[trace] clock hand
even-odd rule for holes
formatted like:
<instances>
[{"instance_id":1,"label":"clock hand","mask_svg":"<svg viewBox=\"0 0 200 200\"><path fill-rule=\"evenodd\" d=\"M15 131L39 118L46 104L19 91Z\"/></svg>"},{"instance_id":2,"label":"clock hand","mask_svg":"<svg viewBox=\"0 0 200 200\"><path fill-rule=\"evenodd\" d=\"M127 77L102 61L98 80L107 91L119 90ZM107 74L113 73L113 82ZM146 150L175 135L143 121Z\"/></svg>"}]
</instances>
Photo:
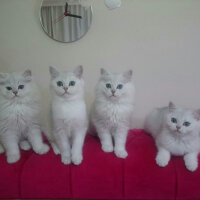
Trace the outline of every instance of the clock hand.
<instances>
[{"instance_id":1,"label":"clock hand","mask_svg":"<svg viewBox=\"0 0 200 200\"><path fill-rule=\"evenodd\" d=\"M65 8L65 12L68 12L68 3L66 2Z\"/></svg>"},{"instance_id":2,"label":"clock hand","mask_svg":"<svg viewBox=\"0 0 200 200\"><path fill-rule=\"evenodd\" d=\"M69 14L69 10L67 14L65 13L61 16L53 21L55 22L53 23L56 23L60 21L66 16L78 18L82 19L82 16L75 15L71 14Z\"/></svg>"},{"instance_id":3,"label":"clock hand","mask_svg":"<svg viewBox=\"0 0 200 200\"><path fill-rule=\"evenodd\" d=\"M68 11L68 3L66 1L65 10L64 16L65 14L65 16L69 16L78 18L82 19L82 17L77 15L70 14L70 11Z\"/></svg>"},{"instance_id":4,"label":"clock hand","mask_svg":"<svg viewBox=\"0 0 200 200\"><path fill-rule=\"evenodd\" d=\"M54 23L56 23L62 20L65 16L64 14L58 18L54 20Z\"/></svg>"},{"instance_id":5,"label":"clock hand","mask_svg":"<svg viewBox=\"0 0 200 200\"><path fill-rule=\"evenodd\" d=\"M66 1L65 7L65 11L63 15L58 18L54 20L54 23L56 23L60 21L66 16L68 16L82 19L82 16L72 14L71 15L69 10L68 12L68 4Z\"/></svg>"},{"instance_id":6,"label":"clock hand","mask_svg":"<svg viewBox=\"0 0 200 200\"><path fill-rule=\"evenodd\" d=\"M68 4L66 1L65 7L65 11L63 15L54 20L54 23L56 23L62 20L66 15L66 14L70 14L70 11L68 11Z\"/></svg>"},{"instance_id":7,"label":"clock hand","mask_svg":"<svg viewBox=\"0 0 200 200\"><path fill-rule=\"evenodd\" d=\"M66 11L68 12L64 12L64 14L58 18L54 20L54 23L56 23L60 21L66 16L71 13L69 12L71 11Z\"/></svg>"},{"instance_id":8,"label":"clock hand","mask_svg":"<svg viewBox=\"0 0 200 200\"><path fill-rule=\"evenodd\" d=\"M82 16L71 14L67 14L64 16L68 16L78 18L82 19Z\"/></svg>"}]
</instances>

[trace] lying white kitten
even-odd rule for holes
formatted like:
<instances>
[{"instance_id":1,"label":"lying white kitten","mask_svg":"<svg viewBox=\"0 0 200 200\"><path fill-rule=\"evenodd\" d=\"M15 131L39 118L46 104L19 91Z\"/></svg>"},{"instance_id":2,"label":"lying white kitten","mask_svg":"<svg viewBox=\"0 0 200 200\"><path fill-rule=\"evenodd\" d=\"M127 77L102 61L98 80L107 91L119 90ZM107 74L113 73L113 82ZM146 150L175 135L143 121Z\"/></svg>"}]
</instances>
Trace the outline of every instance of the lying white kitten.
<instances>
[{"instance_id":1,"label":"lying white kitten","mask_svg":"<svg viewBox=\"0 0 200 200\"><path fill-rule=\"evenodd\" d=\"M50 67L51 80L52 100L52 109L53 123L54 129L53 134L56 143L61 155L61 159L64 164L70 164L71 160L75 165L79 165L82 161L83 158L82 153L82 149L84 142L85 137L88 126L88 120L85 101L84 98L84 81L82 77L83 69L81 65L75 68L73 72L58 72L54 67Z\"/></svg>"},{"instance_id":2,"label":"lying white kitten","mask_svg":"<svg viewBox=\"0 0 200 200\"><path fill-rule=\"evenodd\" d=\"M171 155L180 156L184 156L184 161L187 169L191 171L195 171L198 166L198 155L200 151L200 135L199 137L200 129L200 110L194 111L186 109L181 108L177 108L174 104L170 102L168 107L154 109L151 113L147 116L145 124L145 130L152 135L155 139L156 144L158 151L156 158L156 161L159 166L163 167L167 165L170 159Z\"/></svg>"},{"instance_id":3,"label":"lying white kitten","mask_svg":"<svg viewBox=\"0 0 200 200\"><path fill-rule=\"evenodd\" d=\"M101 142L102 150L106 152L110 152L114 151L117 157L126 158L128 154L125 148L128 131L130 127L130 124L133 112L134 104L135 87L132 81L132 69L122 74L115 74L111 73L104 69L101 69L101 76L97 84L96 89L96 96L91 114L91 119L92 123L96 130ZM114 144L113 146L112 136L114 140Z\"/></svg>"},{"instance_id":4,"label":"lying white kitten","mask_svg":"<svg viewBox=\"0 0 200 200\"><path fill-rule=\"evenodd\" d=\"M0 144L1 142L0 151L1 153L6 152L7 158L7 163L12 163L17 162L20 158L20 151L18 145L18 143L23 150L28 150L32 147L35 152L39 154L43 154L49 151L49 147L42 142L42 138L40 129L39 116L40 111L39 100L39 93L36 86L33 81L30 70L26 70L24 73L16 74L18 73L10 74L4 73L0 73Z\"/></svg>"}]
</instances>

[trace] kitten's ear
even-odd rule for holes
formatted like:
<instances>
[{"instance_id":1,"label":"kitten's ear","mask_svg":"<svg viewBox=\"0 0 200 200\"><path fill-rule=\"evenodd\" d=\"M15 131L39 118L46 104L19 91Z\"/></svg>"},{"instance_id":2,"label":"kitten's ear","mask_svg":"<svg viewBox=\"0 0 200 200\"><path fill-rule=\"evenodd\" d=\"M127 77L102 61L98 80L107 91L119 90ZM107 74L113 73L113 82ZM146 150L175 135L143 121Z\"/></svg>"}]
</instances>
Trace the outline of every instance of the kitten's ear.
<instances>
[{"instance_id":1,"label":"kitten's ear","mask_svg":"<svg viewBox=\"0 0 200 200\"><path fill-rule=\"evenodd\" d=\"M79 78L81 78L83 73L83 68L81 64L80 66L78 66L74 69L73 73Z\"/></svg>"},{"instance_id":2,"label":"kitten's ear","mask_svg":"<svg viewBox=\"0 0 200 200\"><path fill-rule=\"evenodd\" d=\"M131 70L129 70L125 72L124 71L123 75L125 79L125 80L130 81L132 78L133 71Z\"/></svg>"},{"instance_id":3,"label":"kitten's ear","mask_svg":"<svg viewBox=\"0 0 200 200\"><path fill-rule=\"evenodd\" d=\"M200 109L194 111L194 115L195 119L200 120Z\"/></svg>"},{"instance_id":4,"label":"kitten's ear","mask_svg":"<svg viewBox=\"0 0 200 200\"><path fill-rule=\"evenodd\" d=\"M172 112L175 108L176 110L176 107L174 103L173 102L169 102L168 109L169 107L169 112Z\"/></svg>"},{"instance_id":5,"label":"kitten's ear","mask_svg":"<svg viewBox=\"0 0 200 200\"><path fill-rule=\"evenodd\" d=\"M22 75L26 82L27 81L28 82L32 80L32 74L31 70L27 69L29 70L24 71L22 74Z\"/></svg>"},{"instance_id":6,"label":"kitten's ear","mask_svg":"<svg viewBox=\"0 0 200 200\"><path fill-rule=\"evenodd\" d=\"M50 66L49 69L50 74L52 79L55 79L58 75L59 77L59 73L58 70L54 67Z\"/></svg>"},{"instance_id":7,"label":"kitten's ear","mask_svg":"<svg viewBox=\"0 0 200 200\"><path fill-rule=\"evenodd\" d=\"M9 74L7 73L0 73L0 84L2 84L6 81L9 76Z\"/></svg>"},{"instance_id":8,"label":"kitten's ear","mask_svg":"<svg viewBox=\"0 0 200 200\"><path fill-rule=\"evenodd\" d=\"M106 76L110 75L110 72L107 70L103 68L102 69L101 67L100 72L102 76Z\"/></svg>"}]
</instances>

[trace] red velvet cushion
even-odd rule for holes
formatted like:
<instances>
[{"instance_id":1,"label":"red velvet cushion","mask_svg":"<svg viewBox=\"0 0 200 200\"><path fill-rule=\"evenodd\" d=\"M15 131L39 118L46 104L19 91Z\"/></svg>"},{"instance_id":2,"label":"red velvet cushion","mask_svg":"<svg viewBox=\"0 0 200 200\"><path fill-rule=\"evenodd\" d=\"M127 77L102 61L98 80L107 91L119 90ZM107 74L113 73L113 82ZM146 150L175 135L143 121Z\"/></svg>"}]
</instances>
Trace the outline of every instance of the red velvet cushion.
<instances>
[{"instance_id":1,"label":"red velvet cushion","mask_svg":"<svg viewBox=\"0 0 200 200\"><path fill-rule=\"evenodd\" d=\"M70 170L71 166L69 165L63 165L60 160L60 156L55 156L52 150L51 151L44 155L38 155L34 153L29 157L24 165L23 172L22 170L21 177L21 197L24 198L66 198L71 197L70 174Z\"/></svg>"},{"instance_id":2,"label":"red velvet cushion","mask_svg":"<svg viewBox=\"0 0 200 200\"><path fill-rule=\"evenodd\" d=\"M186 169L184 163L183 158L179 157L175 158L173 160L175 164L177 180L177 200L199 200L200 198L200 165L199 168L195 172L191 172ZM200 164L200 156L199 158L199 166Z\"/></svg>"},{"instance_id":3,"label":"red velvet cushion","mask_svg":"<svg viewBox=\"0 0 200 200\"><path fill-rule=\"evenodd\" d=\"M21 158L18 162L13 164L9 164L7 163L5 154L1 154L0 157L0 198L20 198L20 179L22 171L23 171L23 167L27 159L32 153L31 151L27 152L21 151Z\"/></svg>"},{"instance_id":4,"label":"red velvet cushion","mask_svg":"<svg viewBox=\"0 0 200 200\"><path fill-rule=\"evenodd\" d=\"M72 193L74 198L82 198L89 199L87 198L98 199L113 199L122 198L123 186L122 188L123 182L123 160L118 158L112 153L106 153L101 150L101 146L99 140L90 136L88 136L85 144L83 153L84 157L83 163L79 166L72 166L71 170L72 176L71 183L73 188Z\"/></svg>"},{"instance_id":5,"label":"red velvet cushion","mask_svg":"<svg viewBox=\"0 0 200 200\"><path fill-rule=\"evenodd\" d=\"M38 155L32 152L22 152L22 158L18 163L10 165L6 163L4 154L0 156L0 198L61 198L96 199L175 199L177 194L178 199L200 199L200 192L199 188L200 178L200 170L194 173L188 172L185 168L182 158L173 158L167 167L161 168L156 165L155 160L156 150L153 139L141 130L131 130L129 134L127 144L128 156L125 160L117 158L113 153L104 153L101 149L100 142L95 138L91 136L87 136L83 151L84 159L82 164L78 166L70 165L63 165L60 160L60 156L54 155L52 151L44 155Z\"/></svg>"},{"instance_id":6,"label":"red velvet cushion","mask_svg":"<svg viewBox=\"0 0 200 200\"><path fill-rule=\"evenodd\" d=\"M154 142L151 136L147 135L141 130L130 131L127 144L127 148L129 155L125 161L124 172L125 196L126 198L135 199L174 199L175 195L176 183L175 179L176 177L173 163L171 161L167 167L163 168L158 167L156 163L155 164L156 148Z\"/></svg>"}]
</instances>

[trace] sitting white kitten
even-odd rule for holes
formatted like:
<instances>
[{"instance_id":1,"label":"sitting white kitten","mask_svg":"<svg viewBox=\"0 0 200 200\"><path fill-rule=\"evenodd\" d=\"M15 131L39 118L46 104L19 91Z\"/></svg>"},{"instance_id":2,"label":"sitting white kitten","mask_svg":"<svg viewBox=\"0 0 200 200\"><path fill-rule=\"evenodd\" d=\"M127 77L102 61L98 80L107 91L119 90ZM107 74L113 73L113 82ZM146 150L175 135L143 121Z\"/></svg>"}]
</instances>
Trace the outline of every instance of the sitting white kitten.
<instances>
[{"instance_id":1,"label":"sitting white kitten","mask_svg":"<svg viewBox=\"0 0 200 200\"><path fill-rule=\"evenodd\" d=\"M100 139L103 151L107 152L111 152L114 150L116 156L122 158L126 158L128 154L125 147L126 143L126 140L133 112L134 105L134 101L135 89L132 79L132 69L122 74L115 74L111 73L104 69L101 69L101 76L97 84L96 89L96 95L93 107L91 114L91 118L92 124L95 128ZM114 144L113 146L112 136L114 140Z\"/></svg>"},{"instance_id":2,"label":"sitting white kitten","mask_svg":"<svg viewBox=\"0 0 200 200\"><path fill-rule=\"evenodd\" d=\"M156 162L159 166L163 167L167 165L170 159L171 155L180 156L184 156L184 161L187 169L191 171L195 171L198 166L198 155L200 151L200 135L199 137L200 129L200 110L195 111L187 110L189 109L178 108L172 103L170 102L168 107L154 109L151 113L147 116L145 124L145 130L152 135L155 139L155 141L158 151L156 158Z\"/></svg>"},{"instance_id":3,"label":"sitting white kitten","mask_svg":"<svg viewBox=\"0 0 200 200\"><path fill-rule=\"evenodd\" d=\"M43 154L49 151L49 147L42 142L42 138L40 129L39 116L40 111L39 100L39 93L36 86L33 81L30 70L26 70L24 73L16 74L18 73L10 74L4 73L0 73L0 144L1 142L0 151L1 153L6 152L7 158L7 163L12 163L17 162L20 158L20 151L18 145L18 143L23 150L28 150L32 147L35 152L39 154Z\"/></svg>"},{"instance_id":4,"label":"sitting white kitten","mask_svg":"<svg viewBox=\"0 0 200 200\"><path fill-rule=\"evenodd\" d=\"M53 133L54 138L61 155L61 159L64 164L71 164L71 160L75 165L79 165L82 161L83 158L82 153L82 149L84 142L85 137L88 126L88 120L85 101L84 98L84 81L82 77L83 70L82 66L77 66L73 72L59 72L53 67L49 68L51 76L51 88L53 97L52 102L52 113L54 130Z\"/></svg>"}]
</instances>

